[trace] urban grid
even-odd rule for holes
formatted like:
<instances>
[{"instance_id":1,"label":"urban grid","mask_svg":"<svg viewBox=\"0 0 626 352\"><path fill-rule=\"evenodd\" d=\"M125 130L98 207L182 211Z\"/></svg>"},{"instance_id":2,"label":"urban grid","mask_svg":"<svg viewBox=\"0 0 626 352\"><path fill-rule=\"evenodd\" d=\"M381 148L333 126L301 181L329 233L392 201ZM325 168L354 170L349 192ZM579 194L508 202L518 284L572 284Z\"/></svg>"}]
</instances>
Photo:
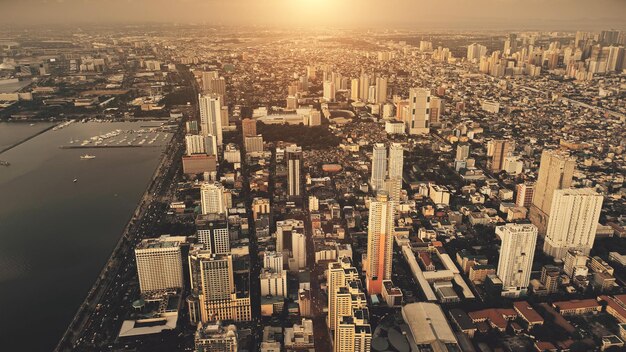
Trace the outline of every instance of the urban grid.
<instances>
[{"instance_id":1,"label":"urban grid","mask_svg":"<svg viewBox=\"0 0 626 352\"><path fill-rule=\"evenodd\" d=\"M80 152L82 165L99 162L113 148L129 154L155 147L163 137L159 159L128 223L89 284L93 286L74 307L53 351L262 351L406 352L425 351L626 351L626 12L620 13L625 28L590 30L498 30L450 31L260 27L205 24L146 24L131 26L74 26L30 29L6 28L0 32L0 121L11 124L53 122L40 136L85 125L139 122L143 130L120 130L50 146L63 153ZM18 166L0 153L0 174ZM30 316L32 330L45 329L48 323Z\"/></svg>"}]
</instances>

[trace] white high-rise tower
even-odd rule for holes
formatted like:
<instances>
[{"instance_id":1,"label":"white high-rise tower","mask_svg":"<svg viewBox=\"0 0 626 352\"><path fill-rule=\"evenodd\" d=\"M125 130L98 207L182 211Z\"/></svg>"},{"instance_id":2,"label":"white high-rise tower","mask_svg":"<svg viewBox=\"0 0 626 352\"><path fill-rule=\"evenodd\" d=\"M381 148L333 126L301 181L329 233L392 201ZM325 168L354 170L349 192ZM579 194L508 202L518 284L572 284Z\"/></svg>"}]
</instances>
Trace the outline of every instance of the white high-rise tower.
<instances>
[{"instance_id":1,"label":"white high-rise tower","mask_svg":"<svg viewBox=\"0 0 626 352\"><path fill-rule=\"evenodd\" d=\"M202 214L226 214L227 212L226 206L224 198L224 189L223 185L217 182L207 183L202 184L201 189L201 200Z\"/></svg>"},{"instance_id":2,"label":"white high-rise tower","mask_svg":"<svg viewBox=\"0 0 626 352\"><path fill-rule=\"evenodd\" d=\"M221 119L221 99L219 95L213 94L207 95L199 95L200 119L201 127L201 132L203 136L211 135L215 135L217 139L217 145L221 147L223 143Z\"/></svg>"},{"instance_id":3,"label":"white high-rise tower","mask_svg":"<svg viewBox=\"0 0 626 352\"><path fill-rule=\"evenodd\" d=\"M503 290L502 295L509 297L517 297L526 293L529 284L535 248L538 232L536 226L529 224L508 224L496 227L496 234L501 238L502 242L498 264L497 273L503 284Z\"/></svg>"},{"instance_id":4,"label":"white high-rise tower","mask_svg":"<svg viewBox=\"0 0 626 352\"><path fill-rule=\"evenodd\" d=\"M566 189L554 191L546 236L543 249L545 253L552 256L556 259L563 259L568 250L578 250L588 255L594 243L597 227L603 201L603 196L591 189L587 188L585 189Z\"/></svg>"},{"instance_id":5,"label":"white high-rise tower","mask_svg":"<svg viewBox=\"0 0 626 352\"><path fill-rule=\"evenodd\" d=\"M384 188L384 183L387 171L387 151L385 145L381 143L374 144L371 171L371 175L370 184L374 190L380 190Z\"/></svg>"}]
</instances>

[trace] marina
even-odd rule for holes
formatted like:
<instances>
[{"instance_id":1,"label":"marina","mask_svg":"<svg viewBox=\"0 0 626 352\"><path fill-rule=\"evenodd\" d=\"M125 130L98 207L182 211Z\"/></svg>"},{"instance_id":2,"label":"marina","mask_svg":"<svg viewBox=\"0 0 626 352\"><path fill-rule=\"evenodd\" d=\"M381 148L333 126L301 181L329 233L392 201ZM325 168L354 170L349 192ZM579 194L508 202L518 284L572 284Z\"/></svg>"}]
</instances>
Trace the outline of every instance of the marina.
<instances>
[{"instance_id":1,"label":"marina","mask_svg":"<svg viewBox=\"0 0 626 352\"><path fill-rule=\"evenodd\" d=\"M66 144L60 146L61 149L102 148L116 148L139 147L159 147L166 143L172 134L163 131L161 127L150 127L148 128L133 129L125 130L119 129L98 135L85 139L72 139Z\"/></svg>"}]
</instances>

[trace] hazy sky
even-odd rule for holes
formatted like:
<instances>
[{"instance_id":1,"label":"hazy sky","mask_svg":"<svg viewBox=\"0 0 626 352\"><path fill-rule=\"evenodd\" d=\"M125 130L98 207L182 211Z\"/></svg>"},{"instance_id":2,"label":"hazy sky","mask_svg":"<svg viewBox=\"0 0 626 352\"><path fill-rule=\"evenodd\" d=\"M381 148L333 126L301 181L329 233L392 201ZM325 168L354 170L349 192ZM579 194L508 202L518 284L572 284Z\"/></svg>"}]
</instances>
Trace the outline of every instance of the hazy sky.
<instances>
[{"instance_id":1,"label":"hazy sky","mask_svg":"<svg viewBox=\"0 0 626 352\"><path fill-rule=\"evenodd\" d=\"M39 24L99 22L137 23L150 22L229 24L297 25L309 26L314 25L341 27L406 27L419 29L438 28L464 29L499 28L581 29L609 28L626 29L626 0L0 0L0 17L3 23Z\"/></svg>"}]
</instances>

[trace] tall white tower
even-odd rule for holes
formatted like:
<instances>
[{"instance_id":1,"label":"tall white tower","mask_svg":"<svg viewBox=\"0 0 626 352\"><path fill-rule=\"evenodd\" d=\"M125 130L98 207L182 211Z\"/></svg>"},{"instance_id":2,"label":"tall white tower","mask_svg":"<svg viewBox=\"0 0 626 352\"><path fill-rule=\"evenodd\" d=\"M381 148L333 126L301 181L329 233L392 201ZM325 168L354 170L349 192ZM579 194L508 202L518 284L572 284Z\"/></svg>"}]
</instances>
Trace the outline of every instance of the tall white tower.
<instances>
[{"instance_id":1,"label":"tall white tower","mask_svg":"<svg viewBox=\"0 0 626 352\"><path fill-rule=\"evenodd\" d=\"M538 231L535 225L529 224L507 224L505 225L496 227L496 234L501 238L502 242L498 266L497 273L503 283L503 290L502 295L509 297L518 297L526 293L529 283Z\"/></svg>"},{"instance_id":2,"label":"tall white tower","mask_svg":"<svg viewBox=\"0 0 626 352\"><path fill-rule=\"evenodd\" d=\"M397 143L392 143L389 148L389 157L388 174L389 178L394 179L402 179L403 171L403 154L404 150L401 144Z\"/></svg>"},{"instance_id":3,"label":"tall white tower","mask_svg":"<svg viewBox=\"0 0 626 352\"><path fill-rule=\"evenodd\" d=\"M221 118L221 99L219 95L213 94L207 95L199 95L200 119L201 127L201 132L204 136L211 135L215 135L217 139L217 145L222 147L223 141Z\"/></svg>"},{"instance_id":4,"label":"tall white tower","mask_svg":"<svg viewBox=\"0 0 626 352\"><path fill-rule=\"evenodd\" d=\"M181 243L185 242L185 237L178 236L172 237L164 235L156 239L145 239L136 247L135 251L136 263L141 293L167 289L183 287L183 273L181 247Z\"/></svg>"},{"instance_id":5,"label":"tall white tower","mask_svg":"<svg viewBox=\"0 0 626 352\"><path fill-rule=\"evenodd\" d=\"M374 144L371 171L371 175L370 184L374 190L378 190L383 189L386 175L387 171L387 151L385 145L381 143Z\"/></svg>"},{"instance_id":6,"label":"tall white tower","mask_svg":"<svg viewBox=\"0 0 626 352\"><path fill-rule=\"evenodd\" d=\"M217 182L207 183L202 184L201 189L201 200L202 214L226 214L227 212L224 197L224 189L223 185Z\"/></svg>"},{"instance_id":7,"label":"tall white tower","mask_svg":"<svg viewBox=\"0 0 626 352\"><path fill-rule=\"evenodd\" d=\"M554 191L546 236L543 249L545 253L552 256L556 259L563 259L568 250L572 249L581 251L588 256L594 242L603 201L603 197L592 189L586 188L584 189L566 189Z\"/></svg>"}]
</instances>

